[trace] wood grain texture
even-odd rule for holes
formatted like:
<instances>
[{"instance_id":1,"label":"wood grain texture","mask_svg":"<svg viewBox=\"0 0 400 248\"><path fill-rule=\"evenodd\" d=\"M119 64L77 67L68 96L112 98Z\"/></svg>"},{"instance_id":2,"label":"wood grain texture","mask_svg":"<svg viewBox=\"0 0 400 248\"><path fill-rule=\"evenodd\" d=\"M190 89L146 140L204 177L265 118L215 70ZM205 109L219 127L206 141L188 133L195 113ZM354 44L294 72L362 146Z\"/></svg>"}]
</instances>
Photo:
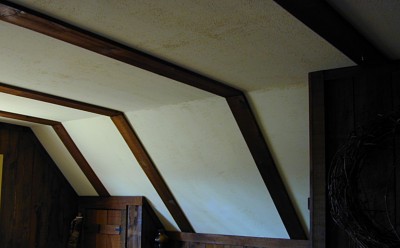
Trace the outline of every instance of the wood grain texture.
<instances>
[{"instance_id":1,"label":"wood grain texture","mask_svg":"<svg viewBox=\"0 0 400 248\"><path fill-rule=\"evenodd\" d=\"M0 241L1 247L46 247L65 248L68 239L70 223L77 213L78 209L78 196L51 159L33 133L29 128L0 123L0 153L4 154L4 159L2 196L0 216Z\"/></svg>"},{"instance_id":2,"label":"wood grain texture","mask_svg":"<svg viewBox=\"0 0 400 248\"><path fill-rule=\"evenodd\" d=\"M313 248L324 248L326 244L326 182L325 177L326 173L325 168L325 110L324 87L324 80L322 71L309 74L309 79L310 113L310 174L311 194L310 198L311 242Z\"/></svg>"},{"instance_id":3,"label":"wood grain texture","mask_svg":"<svg viewBox=\"0 0 400 248\"><path fill-rule=\"evenodd\" d=\"M258 169L275 205L285 227L291 239L302 239L306 241L307 237L297 213L291 200L278 170L258 124L251 110L249 103L244 95L232 97L227 98L228 104L243 136L255 162Z\"/></svg>"},{"instance_id":4,"label":"wood grain texture","mask_svg":"<svg viewBox=\"0 0 400 248\"><path fill-rule=\"evenodd\" d=\"M108 197L88 196L83 196L79 197L79 204L81 208L85 208L108 209L118 209L122 210L126 209L126 206L131 205L142 205L144 200L144 197L140 196L116 196Z\"/></svg>"},{"instance_id":5,"label":"wood grain texture","mask_svg":"<svg viewBox=\"0 0 400 248\"><path fill-rule=\"evenodd\" d=\"M13 86L2 83L0 83L0 92L21 97L27 98L40 101L54 104L62 106L76 109L89 112L107 116L111 116L120 114L121 112L114 110L86 103L60 97L49 94L44 93Z\"/></svg>"},{"instance_id":6,"label":"wood grain texture","mask_svg":"<svg viewBox=\"0 0 400 248\"><path fill-rule=\"evenodd\" d=\"M200 234L177 232L167 232L168 237L172 240L172 247L176 246L183 247L204 247L204 248L213 246L214 247L219 247L223 246L224 248L233 247L237 248L252 247L285 248L311 248L310 241L306 240L279 239L265 238L253 237L235 236L208 234Z\"/></svg>"},{"instance_id":7,"label":"wood grain texture","mask_svg":"<svg viewBox=\"0 0 400 248\"><path fill-rule=\"evenodd\" d=\"M311 206L311 236L313 247L335 247L352 248L357 246L342 229L337 226L330 216L330 202L326 195L326 177L330 168L332 159L337 151L348 139L351 134L359 134L361 130L368 130L368 125L380 115L387 114L398 108L396 103L400 100L399 81L396 82L396 75L400 70L399 64L353 67L310 73L310 118L311 160L311 187L312 191ZM389 216L381 211L374 212L374 217L383 220L392 219L393 223L398 223L399 216L398 183L400 179L393 170L392 165L399 153L398 148L393 151L380 146L379 153L369 153L363 162L363 173L358 182L363 184L360 189L367 190L369 199L367 209L391 209ZM388 205L380 200L383 194L388 200ZM389 188L387 183L393 184L393 188ZM396 148L398 139L394 141Z\"/></svg>"},{"instance_id":8,"label":"wood grain texture","mask_svg":"<svg viewBox=\"0 0 400 248\"><path fill-rule=\"evenodd\" d=\"M356 63L360 65L367 64L377 64L389 62L388 57L379 50L371 43L356 29L325 1L315 0L305 0L301 1L293 0L273 0L278 4L330 43Z\"/></svg>"},{"instance_id":9,"label":"wood grain texture","mask_svg":"<svg viewBox=\"0 0 400 248\"><path fill-rule=\"evenodd\" d=\"M128 146L136 158L138 162L163 201L169 211L174 219L181 230L188 232L194 232L194 230L186 216L173 195L171 191L160 174L152 160L139 139L133 129L127 118L123 115L110 117L126 142Z\"/></svg>"},{"instance_id":10,"label":"wood grain texture","mask_svg":"<svg viewBox=\"0 0 400 248\"><path fill-rule=\"evenodd\" d=\"M19 120L28 122L46 125L51 125L49 126L60 124L60 122L55 121L41 118L25 115L18 114L9 112L3 111L0 110L0 116L5 117L11 119Z\"/></svg>"},{"instance_id":11,"label":"wood grain texture","mask_svg":"<svg viewBox=\"0 0 400 248\"><path fill-rule=\"evenodd\" d=\"M241 92L234 88L217 81L181 67L126 46L68 24L15 4L3 0L0 6L0 20L20 26L49 36L114 59L183 83L212 93L224 97L235 95Z\"/></svg>"},{"instance_id":12,"label":"wood grain texture","mask_svg":"<svg viewBox=\"0 0 400 248\"><path fill-rule=\"evenodd\" d=\"M100 196L110 196L107 190L99 179L82 154L68 133L62 124L58 124L52 126L56 133L72 156L85 175L96 191Z\"/></svg>"}]
</instances>

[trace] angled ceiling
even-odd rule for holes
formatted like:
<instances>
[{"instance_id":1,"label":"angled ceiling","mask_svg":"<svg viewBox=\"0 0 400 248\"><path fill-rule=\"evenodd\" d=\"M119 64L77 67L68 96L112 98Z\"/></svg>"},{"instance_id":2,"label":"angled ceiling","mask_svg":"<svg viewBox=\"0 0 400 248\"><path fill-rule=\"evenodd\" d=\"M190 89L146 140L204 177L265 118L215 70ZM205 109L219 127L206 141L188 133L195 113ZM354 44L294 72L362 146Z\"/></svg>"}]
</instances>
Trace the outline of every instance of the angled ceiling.
<instances>
[{"instance_id":1,"label":"angled ceiling","mask_svg":"<svg viewBox=\"0 0 400 248\"><path fill-rule=\"evenodd\" d=\"M232 100L227 102L221 97L191 86L12 24L0 21L0 31L4 34L0 38L0 82L13 86L36 91L120 111L135 131L165 182L196 232L285 238L289 236L243 136L242 123L238 125L232 112ZM24 6L165 60L245 92L286 187L305 228L309 225L307 206L308 190L308 155L307 74L311 71L354 65L351 60L272 1L176 1L12 1ZM166 226L171 230L179 228L164 201L145 174L142 168L111 119L101 115L1 93L1 110L60 122L110 195L145 195L153 205ZM52 127L2 117L1 121L30 126L71 184L79 195L95 195L96 191L57 135Z\"/></svg>"}]
</instances>

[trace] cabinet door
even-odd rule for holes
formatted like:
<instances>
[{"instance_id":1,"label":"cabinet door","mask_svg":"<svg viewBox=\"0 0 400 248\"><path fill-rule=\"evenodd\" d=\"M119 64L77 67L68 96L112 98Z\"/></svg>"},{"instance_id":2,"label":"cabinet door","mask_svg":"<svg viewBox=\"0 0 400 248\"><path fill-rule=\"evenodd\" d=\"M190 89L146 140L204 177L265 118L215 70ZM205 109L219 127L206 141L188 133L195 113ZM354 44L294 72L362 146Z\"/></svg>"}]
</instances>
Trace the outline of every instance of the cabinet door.
<instances>
[{"instance_id":1,"label":"cabinet door","mask_svg":"<svg viewBox=\"0 0 400 248\"><path fill-rule=\"evenodd\" d=\"M126 210L118 210L90 209L86 209L84 221L84 238L83 243L85 248L125 248L126 223Z\"/></svg>"}]
</instances>

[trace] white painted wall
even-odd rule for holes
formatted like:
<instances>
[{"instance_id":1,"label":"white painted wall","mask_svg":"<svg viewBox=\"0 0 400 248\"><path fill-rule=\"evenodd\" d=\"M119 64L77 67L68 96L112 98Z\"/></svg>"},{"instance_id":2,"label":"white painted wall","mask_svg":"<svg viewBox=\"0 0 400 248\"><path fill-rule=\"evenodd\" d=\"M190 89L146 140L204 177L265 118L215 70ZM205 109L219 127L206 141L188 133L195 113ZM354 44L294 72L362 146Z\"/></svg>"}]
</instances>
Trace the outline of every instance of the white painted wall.
<instances>
[{"instance_id":1,"label":"white painted wall","mask_svg":"<svg viewBox=\"0 0 400 248\"><path fill-rule=\"evenodd\" d=\"M310 191L309 180L309 127L308 94L308 86L305 84L300 84L287 87L255 91L249 93L249 99L251 102L255 113L271 151L274 159L288 189L289 194L296 205L298 213L300 214L304 226L309 229L310 225L308 205L309 189Z\"/></svg>"},{"instance_id":2,"label":"white painted wall","mask_svg":"<svg viewBox=\"0 0 400 248\"><path fill-rule=\"evenodd\" d=\"M177 105L163 107L156 109L133 112L127 114L143 143L192 224L196 232L205 233L284 238L288 237L287 233L253 160L224 98L215 97L204 100L194 101Z\"/></svg>"}]
</instances>

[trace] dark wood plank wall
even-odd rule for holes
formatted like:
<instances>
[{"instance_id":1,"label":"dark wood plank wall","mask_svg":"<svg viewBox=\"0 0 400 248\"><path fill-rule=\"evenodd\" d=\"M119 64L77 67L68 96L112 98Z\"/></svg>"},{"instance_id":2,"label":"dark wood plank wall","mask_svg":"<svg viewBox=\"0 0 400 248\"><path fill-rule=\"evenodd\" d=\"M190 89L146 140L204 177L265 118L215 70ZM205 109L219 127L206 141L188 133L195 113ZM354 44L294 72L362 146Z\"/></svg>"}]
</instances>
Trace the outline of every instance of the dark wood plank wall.
<instances>
[{"instance_id":1,"label":"dark wood plank wall","mask_svg":"<svg viewBox=\"0 0 400 248\"><path fill-rule=\"evenodd\" d=\"M395 65L388 66L364 67L355 67L312 73L310 75L310 90L311 164L312 189L322 188L321 192L313 191L311 201L313 216L323 215L312 221L312 240L315 247L339 247L344 248L357 247L347 234L336 225L330 215L330 205L327 193L325 180L329 170L331 161L335 153L347 140L352 132L357 132L362 127L366 127L380 114L387 114L400 107L400 65ZM392 163L392 155L389 151L384 157L381 152L379 158L372 157L371 161L365 165L372 169L377 167L377 159L379 159L379 169L367 175L369 183L365 185L372 193L380 194L379 190L382 179L395 180L395 177L388 177L389 167ZM313 172L320 171L324 172L325 178ZM395 197L395 189L393 189L391 197ZM320 139L317 135L323 135L324 139ZM396 225L400 225L399 216ZM325 226L318 225L326 221ZM400 202L399 196L395 199ZM391 208L396 208L392 203ZM373 208L379 208L376 204ZM325 216L325 220L319 220ZM400 180L396 180L398 185Z\"/></svg>"},{"instance_id":2,"label":"dark wood plank wall","mask_svg":"<svg viewBox=\"0 0 400 248\"><path fill-rule=\"evenodd\" d=\"M0 215L0 247L55 247L65 248L68 239L70 223L77 213L78 207L78 196L67 181L29 128L0 123L0 153L4 154L2 196Z\"/></svg>"}]
</instances>

